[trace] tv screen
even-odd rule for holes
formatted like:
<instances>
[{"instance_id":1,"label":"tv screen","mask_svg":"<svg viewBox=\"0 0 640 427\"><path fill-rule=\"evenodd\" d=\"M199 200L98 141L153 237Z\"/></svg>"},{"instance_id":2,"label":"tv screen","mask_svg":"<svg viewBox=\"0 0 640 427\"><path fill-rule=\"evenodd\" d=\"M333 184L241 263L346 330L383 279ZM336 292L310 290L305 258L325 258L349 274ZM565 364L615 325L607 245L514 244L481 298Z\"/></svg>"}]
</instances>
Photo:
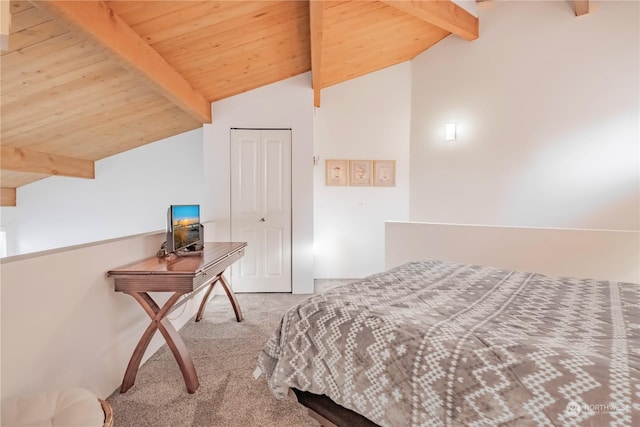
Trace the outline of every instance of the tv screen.
<instances>
[{"instance_id":1,"label":"tv screen","mask_svg":"<svg viewBox=\"0 0 640 427\"><path fill-rule=\"evenodd\" d=\"M171 205L168 212L168 221L167 248L168 252L174 252L182 250L194 250L197 243L202 243L202 228L200 222L200 205Z\"/></svg>"}]
</instances>

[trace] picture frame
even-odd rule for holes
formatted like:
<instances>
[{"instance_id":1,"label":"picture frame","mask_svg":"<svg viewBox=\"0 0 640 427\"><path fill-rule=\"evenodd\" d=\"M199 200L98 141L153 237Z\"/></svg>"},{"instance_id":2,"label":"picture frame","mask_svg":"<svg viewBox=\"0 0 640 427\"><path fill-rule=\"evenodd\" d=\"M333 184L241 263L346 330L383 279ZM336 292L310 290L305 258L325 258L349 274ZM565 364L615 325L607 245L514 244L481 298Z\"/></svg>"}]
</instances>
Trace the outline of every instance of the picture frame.
<instances>
[{"instance_id":1,"label":"picture frame","mask_svg":"<svg viewBox=\"0 0 640 427\"><path fill-rule=\"evenodd\" d=\"M325 162L325 184L328 186L347 186L349 181L348 179L349 175L349 160L331 159L327 159Z\"/></svg>"},{"instance_id":2,"label":"picture frame","mask_svg":"<svg viewBox=\"0 0 640 427\"><path fill-rule=\"evenodd\" d=\"M378 160L373 162L374 186L387 187L394 187L396 184L396 160Z\"/></svg>"},{"instance_id":3,"label":"picture frame","mask_svg":"<svg viewBox=\"0 0 640 427\"><path fill-rule=\"evenodd\" d=\"M369 160L352 160L349 162L350 178L350 186L372 186L372 162Z\"/></svg>"}]
</instances>

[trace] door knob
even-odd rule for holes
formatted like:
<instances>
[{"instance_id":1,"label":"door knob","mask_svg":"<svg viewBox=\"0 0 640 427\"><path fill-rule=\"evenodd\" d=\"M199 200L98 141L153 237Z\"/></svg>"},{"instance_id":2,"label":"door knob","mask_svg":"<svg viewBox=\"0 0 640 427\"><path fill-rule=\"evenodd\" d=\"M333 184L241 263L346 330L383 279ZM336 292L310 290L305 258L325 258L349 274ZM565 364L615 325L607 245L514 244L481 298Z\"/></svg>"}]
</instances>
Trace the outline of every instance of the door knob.
<instances>
[{"instance_id":1,"label":"door knob","mask_svg":"<svg viewBox=\"0 0 640 427\"><path fill-rule=\"evenodd\" d=\"M261 222L265 222L266 221L264 217L259 220Z\"/></svg>"}]
</instances>

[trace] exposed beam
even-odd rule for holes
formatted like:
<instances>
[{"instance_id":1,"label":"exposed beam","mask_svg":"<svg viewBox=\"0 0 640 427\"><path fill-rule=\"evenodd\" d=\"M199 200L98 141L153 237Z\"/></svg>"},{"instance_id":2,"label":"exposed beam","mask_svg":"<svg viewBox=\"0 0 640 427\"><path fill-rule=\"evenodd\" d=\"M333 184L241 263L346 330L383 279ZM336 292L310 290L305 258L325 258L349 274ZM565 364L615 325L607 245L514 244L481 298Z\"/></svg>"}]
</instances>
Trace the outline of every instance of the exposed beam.
<instances>
[{"instance_id":1,"label":"exposed beam","mask_svg":"<svg viewBox=\"0 0 640 427\"><path fill-rule=\"evenodd\" d=\"M87 34L100 45L114 53L119 62L127 69L141 75L148 81L164 96L180 108L191 115L201 123L211 123L211 104L184 79L173 67L169 65L161 55L151 47L130 27L103 1L69 1L43 0L34 2L35 5L47 11L55 17L60 19L79 31Z\"/></svg>"},{"instance_id":2,"label":"exposed beam","mask_svg":"<svg viewBox=\"0 0 640 427\"><path fill-rule=\"evenodd\" d=\"M587 0L575 0L573 1L575 13L576 16L580 16L588 13L589 11L589 1Z\"/></svg>"},{"instance_id":3,"label":"exposed beam","mask_svg":"<svg viewBox=\"0 0 640 427\"><path fill-rule=\"evenodd\" d=\"M45 153L25 149L10 147L2 147L1 152L0 165L0 169L13 171L65 176L94 179L95 177L95 170L93 161L79 159Z\"/></svg>"},{"instance_id":4,"label":"exposed beam","mask_svg":"<svg viewBox=\"0 0 640 427\"><path fill-rule=\"evenodd\" d=\"M0 187L0 206L16 206L16 189L14 188Z\"/></svg>"},{"instance_id":5,"label":"exposed beam","mask_svg":"<svg viewBox=\"0 0 640 427\"><path fill-rule=\"evenodd\" d=\"M8 50L8 42L10 31L11 19L10 2L0 0L0 50Z\"/></svg>"},{"instance_id":6,"label":"exposed beam","mask_svg":"<svg viewBox=\"0 0 640 427\"><path fill-rule=\"evenodd\" d=\"M311 65L312 77L312 85L314 93L314 106L320 107L321 74L322 58L323 21L324 5L324 0L313 0L309 2L310 22Z\"/></svg>"},{"instance_id":7,"label":"exposed beam","mask_svg":"<svg viewBox=\"0 0 640 427\"><path fill-rule=\"evenodd\" d=\"M467 40L473 40L477 39L479 35L478 24L478 18L474 16L462 8L451 1L447 0L433 0L419 1L415 0L409 1L382 0L382 2L403 11L429 23L461 37Z\"/></svg>"}]
</instances>

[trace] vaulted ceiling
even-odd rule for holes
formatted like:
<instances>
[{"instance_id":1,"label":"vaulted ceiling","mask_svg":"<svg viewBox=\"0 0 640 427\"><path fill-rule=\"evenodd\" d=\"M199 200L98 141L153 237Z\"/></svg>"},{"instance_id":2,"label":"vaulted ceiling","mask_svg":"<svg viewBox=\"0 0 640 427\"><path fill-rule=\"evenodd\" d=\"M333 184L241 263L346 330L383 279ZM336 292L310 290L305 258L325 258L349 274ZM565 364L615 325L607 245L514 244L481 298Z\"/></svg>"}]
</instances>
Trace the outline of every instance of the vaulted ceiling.
<instances>
[{"instance_id":1,"label":"vaulted ceiling","mask_svg":"<svg viewBox=\"0 0 640 427\"><path fill-rule=\"evenodd\" d=\"M52 175L93 179L94 161L216 121L210 103L311 70L315 106L321 106L321 89L411 59L451 34L471 41L478 37L478 19L451 1L315 1L181 1L66 1L44 0L31 2L10 0L11 23L7 47L0 58L1 72L1 206L16 205L16 188ZM586 13L587 1L576 0L576 14Z\"/></svg>"}]
</instances>

